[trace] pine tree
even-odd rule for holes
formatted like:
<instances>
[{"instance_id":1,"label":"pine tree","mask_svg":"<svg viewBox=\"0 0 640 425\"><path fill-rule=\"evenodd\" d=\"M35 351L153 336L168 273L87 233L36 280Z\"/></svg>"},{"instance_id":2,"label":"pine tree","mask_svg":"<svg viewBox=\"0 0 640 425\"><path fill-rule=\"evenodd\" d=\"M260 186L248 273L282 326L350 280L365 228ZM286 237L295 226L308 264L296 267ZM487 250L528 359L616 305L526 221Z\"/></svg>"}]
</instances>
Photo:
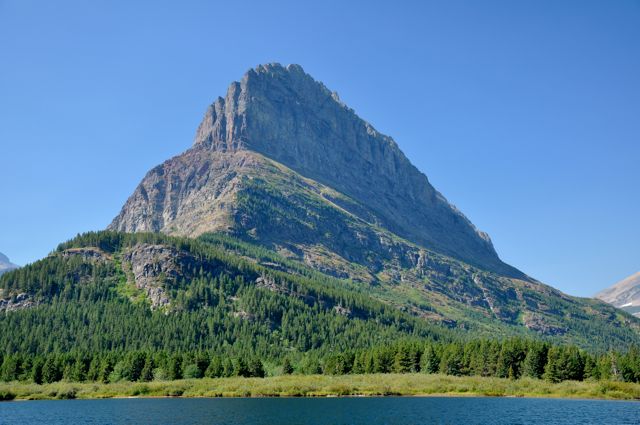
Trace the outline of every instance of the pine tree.
<instances>
[{"instance_id":1,"label":"pine tree","mask_svg":"<svg viewBox=\"0 0 640 425\"><path fill-rule=\"evenodd\" d=\"M249 377L250 373L249 368L245 360L241 357L239 357L236 361L234 367L234 375L236 376L245 377Z\"/></svg>"},{"instance_id":2,"label":"pine tree","mask_svg":"<svg viewBox=\"0 0 640 425\"><path fill-rule=\"evenodd\" d=\"M463 352L458 344L449 344L444 350L441 358L440 365L440 372L448 375L459 376L463 374Z\"/></svg>"},{"instance_id":3,"label":"pine tree","mask_svg":"<svg viewBox=\"0 0 640 425\"><path fill-rule=\"evenodd\" d=\"M546 346L543 344L534 343L530 344L525 358L523 364L522 376L540 379L544 373L544 369L546 362Z\"/></svg>"},{"instance_id":4,"label":"pine tree","mask_svg":"<svg viewBox=\"0 0 640 425\"><path fill-rule=\"evenodd\" d=\"M105 357L102 361L100 367L99 376L98 378L101 382L106 383L110 382L110 377L115 365L114 360L110 357Z\"/></svg>"},{"instance_id":5,"label":"pine tree","mask_svg":"<svg viewBox=\"0 0 640 425\"><path fill-rule=\"evenodd\" d=\"M562 374L560 362L560 353L558 347L552 347L548 350L547 359L547 363L545 367L545 371L543 376L545 380L555 383L562 381Z\"/></svg>"},{"instance_id":6,"label":"pine tree","mask_svg":"<svg viewBox=\"0 0 640 425\"><path fill-rule=\"evenodd\" d=\"M182 378L182 356L177 353L170 357L168 368L168 375L169 379L173 380Z\"/></svg>"},{"instance_id":7,"label":"pine tree","mask_svg":"<svg viewBox=\"0 0 640 425\"><path fill-rule=\"evenodd\" d=\"M249 368L250 376L255 377L259 377L261 378L265 376L265 372L264 367L262 362L258 357L254 358L250 361Z\"/></svg>"},{"instance_id":8,"label":"pine tree","mask_svg":"<svg viewBox=\"0 0 640 425\"><path fill-rule=\"evenodd\" d=\"M600 378L598 369L597 364L593 357L590 355L585 356L584 373L584 379L593 379L597 380Z\"/></svg>"},{"instance_id":9,"label":"pine tree","mask_svg":"<svg viewBox=\"0 0 640 425\"><path fill-rule=\"evenodd\" d=\"M433 374L439 372L440 363L440 359L435 350L432 344L428 344L425 349L422 356L422 365L421 370L426 373Z\"/></svg>"},{"instance_id":10,"label":"pine tree","mask_svg":"<svg viewBox=\"0 0 640 425\"><path fill-rule=\"evenodd\" d=\"M375 371L375 363L374 365L373 357L371 353L366 353L365 355L364 368L364 373L369 374L374 373Z\"/></svg>"},{"instance_id":11,"label":"pine tree","mask_svg":"<svg viewBox=\"0 0 640 425\"><path fill-rule=\"evenodd\" d=\"M7 382L10 381L17 380L19 373L19 358L15 355L10 355L5 357L2 365L0 377L3 381Z\"/></svg>"},{"instance_id":12,"label":"pine tree","mask_svg":"<svg viewBox=\"0 0 640 425\"><path fill-rule=\"evenodd\" d=\"M364 361L365 353L363 352L359 352L361 353L356 354L354 359L352 373L355 374L363 374L364 372Z\"/></svg>"},{"instance_id":13,"label":"pine tree","mask_svg":"<svg viewBox=\"0 0 640 425\"><path fill-rule=\"evenodd\" d=\"M235 369L234 365L232 361L228 356L224 361L223 364L223 376L225 377L229 377L234 376Z\"/></svg>"},{"instance_id":14,"label":"pine tree","mask_svg":"<svg viewBox=\"0 0 640 425\"><path fill-rule=\"evenodd\" d=\"M43 369L44 361L41 357L37 357L34 361L33 363L32 370L32 375L31 377L34 383L38 384L42 384L43 382Z\"/></svg>"},{"instance_id":15,"label":"pine tree","mask_svg":"<svg viewBox=\"0 0 640 425\"><path fill-rule=\"evenodd\" d=\"M374 357L375 373L390 373L393 368L394 358L394 354L391 350L386 347L374 351L373 355Z\"/></svg>"},{"instance_id":16,"label":"pine tree","mask_svg":"<svg viewBox=\"0 0 640 425\"><path fill-rule=\"evenodd\" d=\"M397 373L408 373L412 371L413 367L413 357L411 352L406 345L403 345L398 348L394 360L394 371Z\"/></svg>"},{"instance_id":17,"label":"pine tree","mask_svg":"<svg viewBox=\"0 0 640 425\"><path fill-rule=\"evenodd\" d=\"M293 367L288 357L285 357L283 361L282 370L283 374L292 374L294 371Z\"/></svg>"},{"instance_id":18,"label":"pine tree","mask_svg":"<svg viewBox=\"0 0 640 425\"><path fill-rule=\"evenodd\" d=\"M154 379L153 368L153 360L151 356L152 355L147 355L145 359L144 367L143 368L140 375L140 381L146 382L150 382Z\"/></svg>"},{"instance_id":19,"label":"pine tree","mask_svg":"<svg viewBox=\"0 0 640 425\"><path fill-rule=\"evenodd\" d=\"M217 378L223 376L224 369L222 362L218 356L213 356L205 373L205 376L211 378Z\"/></svg>"},{"instance_id":20,"label":"pine tree","mask_svg":"<svg viewBox=\"0 0 640 425\"><path fill-rule=\"evenodd\" d=\"M42 371L42 381L45 383L51 383L56 382L60 380L62 376L58 365L56 361L53 356L48 356L43 366Z\"/></svg>"},{"instance_id":21,"label":"pine tree","mask_svg":"<svg viewBox=\"0 0 640 425\"><path fill-rule=\"evenodd\" d=\"M561 350L561 361L563 373L562 376L562 380L575 380L582 381L584 374L584 360L578 348L573 346L569 346Z\"/></svg>"}]
</instances>

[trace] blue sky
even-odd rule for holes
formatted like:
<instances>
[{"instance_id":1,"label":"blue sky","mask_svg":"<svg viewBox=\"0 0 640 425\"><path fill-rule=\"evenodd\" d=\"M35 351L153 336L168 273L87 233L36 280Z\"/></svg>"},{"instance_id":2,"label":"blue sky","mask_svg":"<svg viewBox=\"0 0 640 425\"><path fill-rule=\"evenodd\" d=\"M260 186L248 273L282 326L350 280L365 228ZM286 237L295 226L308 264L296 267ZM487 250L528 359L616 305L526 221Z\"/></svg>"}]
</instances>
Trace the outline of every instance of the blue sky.
<instances>
[{"instance_id":1,"label":"blue sky","mask_svg":"<svg viewBox=\"0 0 640 425\"><path fill-rule=\"evenodd\" d=\"M571 294L587 296L640 269L640 172L640 1L511 1L321 2L61 1L0 0L0 180L2 184L0 215L0 250L20 265L34 261L79 232L105 228L148 169L190 146L196 127L207 106L249 68L264 62L299 63L379 130L392 136L411 160L445 196L491 236L501 258L531 275Z\"/></svg>"}]
</instances>

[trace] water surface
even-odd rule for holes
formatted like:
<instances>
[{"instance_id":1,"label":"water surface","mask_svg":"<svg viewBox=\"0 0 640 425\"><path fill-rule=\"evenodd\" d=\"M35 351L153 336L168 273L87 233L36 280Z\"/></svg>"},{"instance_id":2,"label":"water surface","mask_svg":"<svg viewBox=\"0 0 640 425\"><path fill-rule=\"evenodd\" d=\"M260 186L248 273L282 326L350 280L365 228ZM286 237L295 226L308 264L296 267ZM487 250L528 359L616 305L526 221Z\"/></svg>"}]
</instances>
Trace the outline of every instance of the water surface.
<instances>
[{"instance_id":1,"label":"water surface","mask_svg":"<svg viewBox=\"0 0 640 425\"><path fill-rule=\"evenodd\" d=\"M402 397L381 398L314 398L210 399L118 399L96 400L35 401L0 403L0 424L42 425L73 424L119 425L124 424L155 424L233 425L354 424L372 425L393 424L551 424L558 425L581 424L640 424L640 404L636 402L513 398Z\"/></svg>"}]
</instances>

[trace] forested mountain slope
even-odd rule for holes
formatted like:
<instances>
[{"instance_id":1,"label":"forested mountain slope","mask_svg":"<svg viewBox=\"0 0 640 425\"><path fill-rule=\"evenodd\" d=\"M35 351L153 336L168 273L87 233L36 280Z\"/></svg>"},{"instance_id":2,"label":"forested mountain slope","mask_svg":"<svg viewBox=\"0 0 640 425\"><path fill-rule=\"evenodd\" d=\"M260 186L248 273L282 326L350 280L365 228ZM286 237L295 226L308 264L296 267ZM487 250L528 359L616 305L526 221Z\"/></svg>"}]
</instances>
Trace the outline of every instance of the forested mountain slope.
<instances>
[{"instance_id":1,"label":"forested mountain slope","mask_svg":"<svg viewBox=\"0 0 640 425\"><path fill-rule=\"evenodd\" d=\"M278 269L284 266L266 266L205 242L147 234L129 235L106 232L84 235L63 245L47 258L3 276L0 281L1 297L4 302L0 316L0 348L6 352L38 353L69 350L98 351L144 349L162 349L172 351L203 349L223 351L260 353L265 356L280 356L288 350L341 350L357 346L366 346L407 336L439 338L451 332L392 308L358 291L316 274L286 273Z\"/></svg>"},{"instance_id":2,"label":"forested mountain slope","mask_svg":"<svg viewBox=\"0 0 640 425\"><path fill-rule=\"evenodd\" d=\"M47 258L0 277L0 349L7 353L40 353L69 351L102 352L139 349L180 351L201 349L234 354L250 353L269 358L279 358L288 353L325 353L388 344L405 338L447 341L483 336L539 335L523 327L477 316L477 320L459 305L460 320L433 320L418 312L426 310L428 306L410 307L410 298L384 285L363 288L361 283L325 275L301 263L287 259L274 252L224 235L206 234L196 240L153 234L128 234L102 232L85 234L63 244ZM556 305L565 312L557 319L568 327L567 332L549 336L551 340L600 349L628 347L637 338L633 327L622 324L631 317L599 301L588 304L569 298ZM588 316L580 311L587 304L600 316Z\"/></svg>"}]
</instances>

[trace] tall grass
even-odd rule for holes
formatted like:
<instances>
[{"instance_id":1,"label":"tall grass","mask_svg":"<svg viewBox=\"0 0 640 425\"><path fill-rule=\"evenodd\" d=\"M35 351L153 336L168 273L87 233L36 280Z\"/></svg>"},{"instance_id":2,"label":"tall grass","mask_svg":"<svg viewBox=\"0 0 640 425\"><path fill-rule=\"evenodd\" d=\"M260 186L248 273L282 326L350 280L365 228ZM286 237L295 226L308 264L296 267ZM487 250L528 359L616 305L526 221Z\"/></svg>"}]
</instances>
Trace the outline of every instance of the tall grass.
<instances>
[{"instance_id":1,"label":"tall grass","mask_svg":"<svg viewBox=\"0 0 640 425\"><path fill-rule=\"evenodd\" d=\"M333 375L292 375L263 378L232 378L156 381L147 383L117 382L108 384L98 383L77 383L61 382L41 385L15 382L9 383L0 383L0 400L19 399L23 400L52 399L135 397L312 397L335 396L386 396L391 395L414 396L493 396L538 397L620 399L640 399L640 384L603 381L582 382L566 381L555 384L540 380L524 378L517 380L477 377L458 377L442 375L411 374Z\"/></svg>"}]
</instances>

